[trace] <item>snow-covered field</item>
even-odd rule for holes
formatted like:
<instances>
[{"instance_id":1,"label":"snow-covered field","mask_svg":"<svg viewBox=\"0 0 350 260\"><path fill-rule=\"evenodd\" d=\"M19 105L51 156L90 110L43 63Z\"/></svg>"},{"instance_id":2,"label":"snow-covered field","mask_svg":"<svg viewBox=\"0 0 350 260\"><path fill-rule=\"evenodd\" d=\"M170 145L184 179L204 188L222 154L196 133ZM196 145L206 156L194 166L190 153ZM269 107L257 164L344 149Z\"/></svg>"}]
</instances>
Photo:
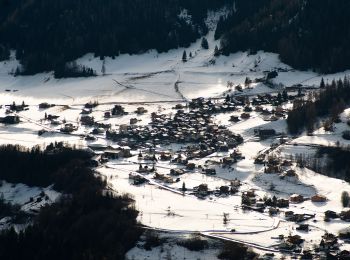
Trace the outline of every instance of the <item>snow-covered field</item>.
<instances>
[{"instance_id":1,"label":"snow-covered field","mask_svg":"<svg viewBox=\"0 0 350 260\"><path fill-rule=\"evenodd\" d=\"M22 76L14 77L8 74L19 64L14 59L0 63L0 116L5 116L6 109L5 105L24 103L29 105L28 110L19 112L21 123L16 125L0 125L0 144L19 144L29 147L36 145L44 146L55 141L63 141L71 145L82 147L93 144L107 145L116 145L111 141L106 139L104 134L98 135L96 141L85 141L84 136L91 132L92 128L79 125L80 113L85 103L97 101L100 105L93 109L92 115L98 122L111 124L113 129L117 129L120 125L129 124L130 118L138 118L137 126L149 125L152 112L172 115L176 113L172 108L178 103L184 104L189 100L200 97L211 98L225 97L226 93L251 96L268 93L278 93L282 89L270 88L262 83L254 84L240 92L230 89L227 83L232 82L234 86L243 85L246 78L255 79L264 77L267 71L282 69L274 83L288 87L299 84L304 87L317 86L323 76L327 80L344 77L348 72L331 75L319 75L310 71L303 72L295 70L280 62L277 54L260 52L252 56L243 51L229 56L213 57L214 46L220 43L213 40L213 31L208 33L209 49L205 50L201 48L199 40L186 49L187 54L192 53L192 57L185 64L181 59L184 49L172 50L166 53L159 53L152 51L138 55L121 55L113 59L105 58L106 75L101 75L102 61L89 53L76 62L95 69L100 75L94 78L54 79L53 73L44 73L32 76ZM286 120L265 121L259 112L252 112L250 118L236 123L229 122L230 115L240 115L242 111L214 115L215 122L242 136L245 142L238 147L245 158L229 168L216 167L217 175L211 177L204 175L198 170L181 176L181 181L167 186L150 179L151 183L138 186L132 185L129 179L129 173L138 170L137 151L131 151L135 156L127 159L113 160L97 169L107 179L110 187L120 193L129 193L134 196L136 208L140 211L139 222L152 228L186 233L191 232L200 232L206 235L216 235L251 245L261 249L268 249L281 242L275 238L279 235L300 234L306 241L306 247L319 242L324 231L336 233L341 229L348 226L347 222L337 221L325 223L323 220L325 210L343 211L340 201L341 191L350 190L350 185L343 181L323 176L309 170L291 166L297 173L299 179L287 178L282 179L276 174L264 174L264 166L254 164L255 157L261 152L267 151L277 140L273 139L259 140L254 135L254 128L274 129L279 133L286 133ZM295 193L308 197L318 194L326 196L328 200L323 203L314 203L309 200L299 204L292 204L288 210L302 213L315 214L315 218L306 222L310 224L311 229L308 233L296 231L296 223L285 220L283 213L270 217L268 213L241 209L241 193L254 189L259 198L274 195L285 198ZM336 125L336 132L329 134L320 129L311 136L303 135L277 147L274 151L286 157L295 154L314 152L308 144L327 145L339 142L344 145L350 144L341 138L341 132L349 128L344 122ZM200 199L189 193L182 194L178 192L184 181L188 190L205 182L211 190L230 183L235 178L242 182L239 192L232 196L210 196ZM0 189L5 199L23 205L29 199L42 191L12 185L4 183ZM68 135L59 132L60 126L53 125L44 118L45 113L59 116L58 120L72 123L80 129ZM129 114L121 117L104 118L104 113L112 108L116 104L122 104ZM168 174L170 169L179 167L169 162L158 162L156 166L159 173ZM227 153L218 153L193 162L199 165L204 165L205 161L225 157ZM48 109L39 109L38 105L43 102L57 105ZM133 112L141 106L148 110L147 114L137 115ZM350 113L348 109L342 116L345 123ZM48 132L38 137L38 131L44 129ZM191 260L191 253L185 252L187 258ZM343 244L342 248L350 249L349 245ZM128 256L137 256L133 250ZM227 221L222 221L227 213ZM143 259L148 257L143 256L135 259ZM272 184L274 189L270 190Z\"/></svg>"}]
</instances>

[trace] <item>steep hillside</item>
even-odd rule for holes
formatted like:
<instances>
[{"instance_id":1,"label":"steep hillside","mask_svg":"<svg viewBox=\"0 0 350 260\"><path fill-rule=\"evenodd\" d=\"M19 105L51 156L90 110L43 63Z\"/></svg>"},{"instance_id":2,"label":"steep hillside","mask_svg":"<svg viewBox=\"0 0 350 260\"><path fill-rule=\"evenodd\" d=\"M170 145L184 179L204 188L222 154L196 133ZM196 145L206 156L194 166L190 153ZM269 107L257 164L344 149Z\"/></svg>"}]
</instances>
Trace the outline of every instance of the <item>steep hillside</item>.
<instances>
[{"instance_id":1,"label":"steep hillside","mask_svg":"<svg viewBox=\"0 0 350 260\"><path fill-rule=\"evenodd\" d=\"M350 2L345 0L336 1L326 0L322 1L304 0L265 0L263 1L236 1L236 8L227 18L220 21L216 33L217 38L222 38L221 44L222 52L226 54L242 50L250 50L254 52L261 49L268 51L279 53L282 60L292 66L301 69L314 69L323 72L333 72L345 70L350 67L350 51L348 47L350 42L350 30L349 26L350 18Z\"/></svg>"},{"instance_id":2,"label":"steep hillside","mask_svg":"<svg viewBox=\"0 0 350 260\"><path fill-rule=\"evenodd\" d=\"M6 0L1 0L0 6L0 58L4 59L8 57L10 48L17 50L17 56L22 62L24 74L32 74L38 72L51 70L62 67L65 62L73 60L89 52L94 53L98 56L116 56L121 53L128 53L132 54L142 52L151 49L155 49L161 52L181 46L186 47L201 35L208 32L204 22L208 7L215 8L229 1L225 0L215 1L201 1L199 6L198 1L168 0L106 0L102 2L97 0L79 0L75 1L65 0L33 0L29 1L21 0L11 2Z\"/></svg>"}]
</instances>

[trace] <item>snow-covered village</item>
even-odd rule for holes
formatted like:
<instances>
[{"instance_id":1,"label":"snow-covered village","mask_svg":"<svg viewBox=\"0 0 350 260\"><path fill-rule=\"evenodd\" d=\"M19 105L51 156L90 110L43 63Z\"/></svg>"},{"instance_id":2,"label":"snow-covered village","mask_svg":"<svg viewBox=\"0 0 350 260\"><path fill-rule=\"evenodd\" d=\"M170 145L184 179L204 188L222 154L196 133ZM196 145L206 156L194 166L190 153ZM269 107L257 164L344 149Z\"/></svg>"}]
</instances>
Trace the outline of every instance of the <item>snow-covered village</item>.
<instances>
[{"instance_id":1,"label":"snow-covered village","mask_svg":"<svg viewBox=\"0 0 350 260\"><path fill-rule=\"evenodd\" d=\"M219 20L228 15L229 10L225 7L208 13L205 22L209 32L188 46L161 52L151 50L137 54L121 54L116 57L97 57L92 53L85 54L74 61L74 66L91 69L97 74L93 77L55 78L53 72L43 72L33 75L14 75L21 65L13 49L9 58L0 62L0 145L1 163L7 170L0 174L0 231L11 230L20 234L36 221L36 216L41 216L41 209L54 205L74 192L62 185L70 180L62 180L55 175L50 180L39 182L29 175L19 181L10 174L21 164L26 165L20 156L10 160L5 154L11 145L16 152L31 151L32 155L40 150L47 156L63 149L80 150L88 155L88 167L104 183L103 194L113 197L128 196L138 226L142 232L135 245L127 249L125 259L346 259L350 259L350 185L349 181L350 137L350 70L332 73L296 69L282 62L278 54L261 50L253 51L240 51L227 55L219 55L220 40L214 36ZM191 15L184 11L178 17L191 24ZM37 164L46 171L51 168L38 158ZM122 258L89 258L85 256L70 259L118 259Z\"/></svg>"}]
</instances>

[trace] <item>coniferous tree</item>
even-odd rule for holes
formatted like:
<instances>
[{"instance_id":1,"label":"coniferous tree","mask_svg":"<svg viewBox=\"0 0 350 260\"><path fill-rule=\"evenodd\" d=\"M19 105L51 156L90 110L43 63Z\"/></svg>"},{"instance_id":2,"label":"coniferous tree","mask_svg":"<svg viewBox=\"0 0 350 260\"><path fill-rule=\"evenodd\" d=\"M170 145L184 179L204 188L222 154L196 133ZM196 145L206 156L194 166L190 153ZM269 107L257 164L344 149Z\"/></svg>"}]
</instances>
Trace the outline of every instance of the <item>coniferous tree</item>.
<instances>
[{"instance_id":1,"label":"coniferous tree","mask_svg":"<svg viewBox=\"0 0 350 260\"><path fill-rule=\"evenodd\" d=\"M214 56L216 56L216 57L220 55L220 52L218 47L216 44L214 51Z\"/></svg>"},{"instance_id":2,"label":"coniferous tree","mask_svg":"<svg viewBox=\"0 0 350 260\"><path fill-rule=\"evenodd\" d=\"M204 37L203 36L201 43L201 47L204 49L209 49L209 45L207 39Z\"/></svg>"},{"instance_id":3,"label":"coniferous tree","mask_svg":"<svg viewBox=\"0 0 350 260\"><path fill-rule=\"evenodd\" d=\"M182 61L185 62L187 62L187 54L185 50L184 51L182 57Z\"/></svg>"}]
</instances>

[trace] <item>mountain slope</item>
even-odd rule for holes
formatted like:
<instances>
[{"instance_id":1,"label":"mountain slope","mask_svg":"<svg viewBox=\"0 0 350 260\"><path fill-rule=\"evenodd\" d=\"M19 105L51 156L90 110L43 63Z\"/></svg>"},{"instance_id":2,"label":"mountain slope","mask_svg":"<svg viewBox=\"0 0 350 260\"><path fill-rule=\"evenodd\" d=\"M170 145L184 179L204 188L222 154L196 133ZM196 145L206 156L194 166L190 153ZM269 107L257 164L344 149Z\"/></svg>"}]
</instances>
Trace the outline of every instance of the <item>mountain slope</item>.
<instances>
[{"instance_id":1,"label":"mountain slope","mask_svg":"<svg viewBox=\"0 0 350 260\"><path fill-rule=\"evenodd\" d=\"M349 47L350 39L350 2L345 0L336 1L326 0L322 1L304 0L265 0L258 3L257 5L256 1L237 1L236 6L237 12L232 12L226 19L222 19L219 23L216 34L217 38L221 37L221 47L224 54L235 52L239 50L249 50L254 51L262 49L268 51L279 53L282 61L287 63L292 66L301 69L314 69L323 72L333 72L345 70L350 67L350 51Z\"/></svg>"}]
</instances>

